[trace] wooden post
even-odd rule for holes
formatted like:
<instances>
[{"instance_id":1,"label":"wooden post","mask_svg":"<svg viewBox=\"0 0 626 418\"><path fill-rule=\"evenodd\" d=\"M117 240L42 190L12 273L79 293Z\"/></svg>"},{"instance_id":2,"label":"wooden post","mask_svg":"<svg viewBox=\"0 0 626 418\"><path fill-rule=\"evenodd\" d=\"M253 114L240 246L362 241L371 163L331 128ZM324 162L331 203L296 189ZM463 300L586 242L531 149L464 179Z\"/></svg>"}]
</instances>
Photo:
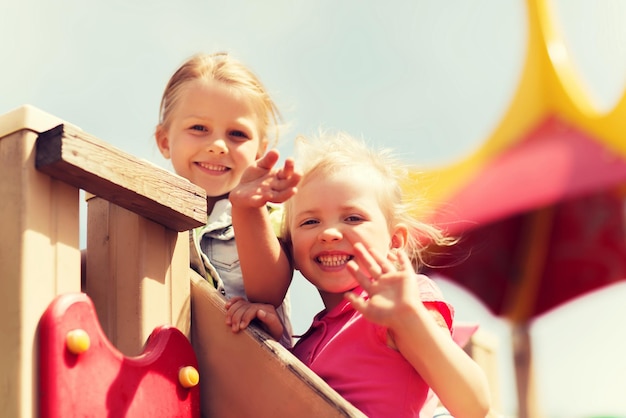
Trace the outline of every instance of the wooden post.
<instances>
[{"instance_id":1,"label":"wooden post","mask_svg":"<svg viewBox=\"0 0 626 418\"><path fill-rule=\"evenodd\" d=\"M49 129L64 121L29 106L23 106L0 117L0 228L2 235L0 242L0 304L3 308L4 317L0 324L0 393L0 408L3 416L20 417L37 416L36 408L37 394L35 359L34 351L37 325L40 317L50 302L60 293L80 291L79 213L78 189L39 172L35 169L35 144L38 133Z\"/></svg>"},{"instance_id":2,"label":"wooden post","mask_svg":"<svg viewBox=\"0 0 626 418\"><path fill-rule=\"evenodd\" d=\"M115 346L128 357L139 354L147 338L157 325L172 324L189 336L190 316L189 254L188 233L174 231L98 197L89 197L88 202L88 219L86 291L94 301L104 332Z\"/></svg>"},{"instance_id":3,"label":"wooden post","mask_svg":"<svg viewBox=\"0 0 626 418\"><path fill-rule=\"evenodd\" d=\"M203 190L184 179L156 166L127 154L96 138L70 126L61 125L39 135L37 143L37 169L89 192L85 284L85 291L93 301L102 327L110 341L127 357L140 354L147 338L155 327L166 324L175 325L188 335L190 320L190 303L188 230L204 224L206 220L206 196Z\"/></svg>"},{"instance_id":4,"label":"wooden post","mask_svg":"<svg viewBox=\"0 0 626 418\"><path fill-rule=\"evenodd\" d=\"M514 361L516 384L518 399L518 418L540 418L544 416L540 409L535 387L531 340L528 323L513 323L512 328L512 338Z\"/></svg>"}]
</instances>

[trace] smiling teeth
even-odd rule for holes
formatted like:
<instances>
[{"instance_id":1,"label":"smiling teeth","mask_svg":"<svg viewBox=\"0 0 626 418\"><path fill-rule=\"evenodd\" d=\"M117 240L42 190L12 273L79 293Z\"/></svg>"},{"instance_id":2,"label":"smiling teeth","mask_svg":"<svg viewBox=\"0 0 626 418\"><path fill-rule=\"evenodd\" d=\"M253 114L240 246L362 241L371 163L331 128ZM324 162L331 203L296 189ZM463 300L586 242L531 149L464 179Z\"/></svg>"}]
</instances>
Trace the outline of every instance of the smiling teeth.
<instances>
[{"instance_id":1,"label":"smiling teeth","mask_svg":"<svg viewBox=\"0 0 626 418\"><path fill-rule=\"evenodd\" d=\"M209 170L216 171L226 171L227 169L227 167L220 165L216 165L205 163L199 162L198 164L202 167Z\"/></svg>"},{"instance_id":2,"label":"smiling teeth","mask_svg":"<svg viewBox=\"0 0 626 418\"><path fill-rule=\"evenodd\" d=\"M337 266L342 265L348 262L351 258L351 256L347 255L331 255L327 256L321 256L317 258L318 262L323 265L328 266Z\"/></svg>"}]
</instances>

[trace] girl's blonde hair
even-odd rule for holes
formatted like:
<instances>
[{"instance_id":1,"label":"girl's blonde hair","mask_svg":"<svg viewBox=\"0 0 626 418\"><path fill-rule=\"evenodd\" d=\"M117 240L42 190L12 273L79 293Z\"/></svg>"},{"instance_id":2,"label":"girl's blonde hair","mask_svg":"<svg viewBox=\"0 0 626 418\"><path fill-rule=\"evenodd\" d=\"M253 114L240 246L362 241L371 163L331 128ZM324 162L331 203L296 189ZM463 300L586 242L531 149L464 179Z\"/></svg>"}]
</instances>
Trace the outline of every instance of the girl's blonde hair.
<instances>
[{"instance_id":1,"label":"girl's blonde hair","mask_svg":"<svg viewBox=\"0 0 626 418\"><path fill-rule=\"evenodd\" d=\"M406 224L409 231L407 244L405 250L417 268L424 264L426 247L430 244L450 245L455 241L445 236L438 228L423 222L411 215L411 206L420 203L406 200L400 183L408 175L408 168L393 156L389 149L373 149L362 140L358 140L343 132L333 134L323 133L312 139L300 137L296 140L296 161L303 174L300 184L304 184L312 177L318 175L328 175L349 167L362 167L370 170L380 178L378 185L372 184L371 191L378 194L378 202L390 228L400 223ZM291 241L290 222L292 214L292 199L286 202L281 234L282 239L289 247Z\"/></svg>"},{"instance_id":2,"label":"girl's blonde hair","mask_svg":"<svg viewBox=\"0 0 626 418\"><path fill-rule=\"evenodd\" d=\"M169 79L162 96L159 112L159 126L166 129L170 121L170 116L177 104L183 87L189 82L197 80L208 81L216 80L238 91L250 100L251 105L255 108L259 118L259 135L261 139L270 142L275 145L278 139L278 122L281 116L275 103L264 86L256 75L248 68L239 61L225 53L206 54L202 53L194 55L183 63ZM274 126L274 141L269 141L268 132Z\"/></svg>"}]
</instances>

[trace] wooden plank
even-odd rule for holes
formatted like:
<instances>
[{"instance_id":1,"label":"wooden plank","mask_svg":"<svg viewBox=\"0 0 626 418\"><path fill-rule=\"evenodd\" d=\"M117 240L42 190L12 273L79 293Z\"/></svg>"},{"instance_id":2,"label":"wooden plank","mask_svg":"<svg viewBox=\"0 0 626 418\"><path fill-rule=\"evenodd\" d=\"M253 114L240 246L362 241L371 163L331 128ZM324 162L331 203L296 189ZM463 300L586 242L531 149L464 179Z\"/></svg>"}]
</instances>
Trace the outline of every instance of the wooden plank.
<instances>
[{"instance_id":1,"label":"wooden plank","mask_svg":"<svg viewBox=\"0 0 626 418\"><path fill-rule=\"evenodd\" d=\"M198 359L200 374L201 404L204 417L234 418L254 416L258 418L291 417L307 418L366 417L362 413L342 397L287 350L260 330L252 326L236 335L225 324L224 298L205 280L191 270L192 343Z\"/></svg>"},{"instance_id":2,"label":"wooden plank","mask_svg":"<svg viewBox=\"0 0 626 418\"><path fill-rule=\"evenodd\" d=\"M88 199L87 224L87 241L85 290L94 303L102 328L110 341L127 356L135 356L140 353L147 338L156 326L166 324L174 325L188 336L190 319L190 285L188 280L189 258L188 231L177 232L103 199L99 196Z\"/></svg>"},{"instance_id":3,"label":"wooden plank","mask_svg":"<svg viewBox=\"0 0 626 418\"><path fill-rule=\"evenodd\" d=\"M76 187L99 196L118 205L176 231L185 231L205 224L207 217L205 192L199 187L155 165L127 154L104 142L76 128L66 124L61 125L40 134L37 143L36 167L41 171Z\"/></svg>"}]
</instances>

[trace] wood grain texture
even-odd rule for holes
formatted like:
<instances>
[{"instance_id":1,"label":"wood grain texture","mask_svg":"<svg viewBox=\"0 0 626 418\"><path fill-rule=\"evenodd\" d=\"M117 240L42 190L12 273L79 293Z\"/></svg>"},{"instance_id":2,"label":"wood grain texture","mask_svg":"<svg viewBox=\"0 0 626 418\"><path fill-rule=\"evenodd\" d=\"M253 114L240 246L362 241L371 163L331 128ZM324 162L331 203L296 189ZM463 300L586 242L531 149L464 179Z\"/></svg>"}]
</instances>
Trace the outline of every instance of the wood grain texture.
<instances>
[{"instance_id":1,"label":"wood grain texture","mask_svg":"<svg viewBox=\"0 0 626 418\"><path fill-rule=\"evenodd\" d=\"M61 124L53 129L40 133L36 145L36 165L37 169L53 177L64 181L73 186L94 194L176 231L188 230L205 224L207 218L206 197L204 190L186 180L155 165L127 154L99 139L69 125Z\"/></svg>"}]
</instances>

